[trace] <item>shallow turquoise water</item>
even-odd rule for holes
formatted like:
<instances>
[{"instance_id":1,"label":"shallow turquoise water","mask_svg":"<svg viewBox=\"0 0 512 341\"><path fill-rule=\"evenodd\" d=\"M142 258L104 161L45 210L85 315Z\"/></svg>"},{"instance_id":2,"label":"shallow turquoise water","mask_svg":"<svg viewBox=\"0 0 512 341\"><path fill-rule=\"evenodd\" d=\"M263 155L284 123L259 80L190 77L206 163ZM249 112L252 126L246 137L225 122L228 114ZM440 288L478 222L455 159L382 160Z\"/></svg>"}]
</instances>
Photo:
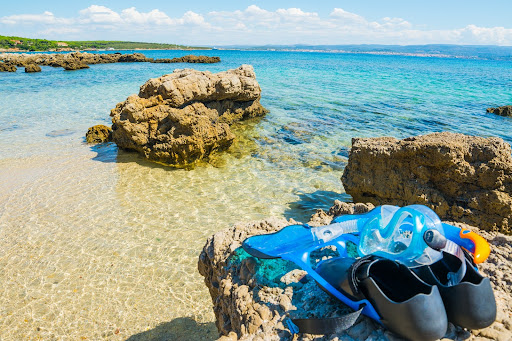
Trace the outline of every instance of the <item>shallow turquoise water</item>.
<instances>
[{"instance_id":1,"label":"shallow turquoise water","mask_svg":"<svg viewBox=\"0 0 512 341\"><path fill-rule=\"evenodd\" d=\"M198 51L193 53L221 56L222 63L208 65L135 63L92 65L90 69L74 71L44 67L41 73L25 74L21 68L15 73L0 73L0 268L5 269L0 275L0 338L11 339L60 336L120 339L139 333L160 331L157 326L170 324L176 329L192 327L190 323L175 322L184 318L194 320L195 338L210 338L215 334L209 296L196 269L197 257L208 236L238 221L246 221L275 215L304 221L317 208L328 208L334 199L348 200L340 181L352 138L388 135L400 138L437 131L450 131L482 136L498 136L512 143L511 119L484 113L487 107L512 103L512 62L457 59L325 53L222 51ZM190 170L174 170L147 162L135 154L118 151L114 145L91 147L83 142L87 127L97 124L109 124L109 110L138 90L146 80L186 67L215 72L237 67L244 63L253 65L263 91L261 103L271 111L266 117L237 128L240 138L228 153L215 157L210 164ZM172 58L190 53L181 51L145 51L148 57Z\"/></svg>"}]
</instances>

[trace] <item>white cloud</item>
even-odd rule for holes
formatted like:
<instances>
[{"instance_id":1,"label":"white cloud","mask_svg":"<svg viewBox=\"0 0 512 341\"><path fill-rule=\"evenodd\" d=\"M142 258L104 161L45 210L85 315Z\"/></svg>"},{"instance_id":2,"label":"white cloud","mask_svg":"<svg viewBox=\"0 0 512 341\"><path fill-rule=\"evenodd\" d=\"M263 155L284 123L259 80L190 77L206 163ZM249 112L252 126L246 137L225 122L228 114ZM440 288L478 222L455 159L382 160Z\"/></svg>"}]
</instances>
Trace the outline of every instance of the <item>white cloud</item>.
<instances>
[{"instance_id":1,"label":"white cloud","mask_svg":"<svg viewBox=\"0 0 512 341\"><path fill-rule=\"evenodd\" d=\"M278 9L276 12L278 15L287 20L294 20L299 19L297 20L312 19L316 19L318 18L318 14L313 12L305 12L303 11L299 8L291 8L287 9Z\"/></svg>"},{"instance_id":2,"label":"white cloud","mask_svg":"<svg viewBox=\"0 0 512 341\"><path fill-rule=\"evenodd\" d=\"M34 24L69 24L71 21L68 19L60 18L56 18L52 12L46 11L41 14L27 14L15 15L0 17L0 23L3 24L13 25Z\"/></svg>"},{"instance_id":3,"label":"white cloud","mask_svg":"<svg viewBox=\"0 0 512 341\"><path fill-rule=\"evenodd\" d=\"M157 8L143 13L132 7L117 12L105 6L92 5L80 11L75 17L57 17L49 11L39 14L21 14L0 17L0 31L16 29L35 37L43 35L47 38L60 39L114 39L152 41L202 45L237 44L292 44L296 43L315 44L348 44L367 43L390 44L413 44L444 43L512 45L512 29L501 27L481 27L470 25L450 30L430 29L424 26L417 26L403 18L385 17L378 20L370 20L358 14L347 11L341 8L334 8L328 16L321 16L315 12L306 12L299 8L282 8L271 11L252 5L242 10L226 11L215 11L207 13L199 13L188 11L181 16L172 17Z\"/></svg>"},{"instance_id":4,"label":"white cloud","mask_svg":"<svg viewBox=\"0 0 512 341\"><path fill-rule=\"evenodd\" d=\"M479 27L475 25L467 25L464 29L460 30L460 37L462 41L471 43L482 44L512 45L512 29L507 29L503 27L495 27L489 28L483 27Z\"/></svg>"},{"instance_id":5,"label":"white cloud","mask_svg":"<svg viewBox=\"0 0 512 341\"><path fill-rule=\"evenodd\" d=\"M125 23L130 24L146 25L150 24L159 25L171 25L176 24L168 15L161 11L157 9L155 9L149 12L145 13L137 11L135 7L125 9L121 11L120 17Z\"/></svg>"},{"instance_id":6,"label":"white cloud","mask_svg":"<svg viewBox=\"0 0 512 341\"><path fill-rule=\"evenodd\" d=\"M121 16L116 12L104 6L92 5L87 8L80 11L80 20L79 18L80 23L84 23L113 24L122 22Z\"/></svg>"},{"instance_id":7,"label":"white cloud","mask_svg":"<svg viewBox=\"0 0 512 341\"><path fill-rule=\"evenodd\" d=\"M204 17L201 15L191 11L187 11L183 16L182 18L178 20L178 23L182 24L199 25L205 25L206 23Z\"/></svg>"},{"instance_id":8,"label":"white cloud","mask_svg":"<svg viewBox=\"0 0 512 341\"><path fill-rule=\"evenodd\" d=\"M359 15L346 11L340 8L335 8L330 14L329 16L333 19L347 25L355 24L366 25L368 24L367 20L363 17Z\"/></svg>"}]
</instances>

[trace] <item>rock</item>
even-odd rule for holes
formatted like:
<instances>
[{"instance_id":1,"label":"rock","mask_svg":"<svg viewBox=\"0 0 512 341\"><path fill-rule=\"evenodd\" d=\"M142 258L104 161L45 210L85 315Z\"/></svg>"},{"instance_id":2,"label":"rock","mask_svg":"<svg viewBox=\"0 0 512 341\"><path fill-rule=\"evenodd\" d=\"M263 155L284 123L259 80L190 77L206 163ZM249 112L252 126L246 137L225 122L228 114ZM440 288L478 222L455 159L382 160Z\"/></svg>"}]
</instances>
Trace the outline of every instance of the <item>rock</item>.
<instances>
[{"instance_id":1,"label":"rock","mask_svg":"<svg viewBox=\"0 0 512 341\"><path fill-rule=\"evenodd\" d=\"M25 71L26 73L41 72L41 67L35 64L30 64L25 66Z\"/></svg>"},{"instance_id":2,"label":"rock","mask_svg":"<svg viewBox=\"0 0 512 341\"><path fill-rule=\"evenodd\" d=\"M69 70L73 70L87 68L83 65L86 65L123 62L144 62L167 63L213 63L221 61L219 57L196 56L190 55L178 58L168 59L158 59L148 58L142 53L125 54L117 53L96 54L84 52L73 52L66 54L61 53L51 54L26 54L0 53L0 60L10 65L24 67L31 65L41 65L57 67L63 67ZM5 71L6 66L0 62L0 71ZM9 65L9 70L14 70Z\"/></svg>"},{"instance_id":3,"label":"rock","mask_svg":"<svg viewBox=\"0 0 512 341\"><path fill-rule=\"evenodd\" d=\"M132 54L120 55L117 61L120 62L148 62L153 60L150 58L145 57L145 55L141 53L134 53Z\"/></svg>"},{"instance_id":4,"label":"rock","mask_svg":"<svg viewBox=\"0 0 512 341\"><path fill-rule=\"evenodd\" d=\"M67 70L76 70L89 68L90 67L86 64L82 62L78 61L66 61L61 64L64 69Z\"/></svg>"},{"instance_id":5,"label":"rock","mask_svg":"<svg viewBox=\"0 0 512 341\"><path fill-rule=\"evenodd\" d=\"M104 125L96 125L94 126L89 128L86 134L86 142L89 143L100 143L111 142L112 140L112 129Z\"/></svg>"},{"instance_id":6,"label":"rock","mask_svg":"<svg viewBox=\"0 0 512 341\"><path fill-rule=\"evenodd\" d=\"M285 319L288 313L292 318L323 318L340 316L350 312L348 308L322 291L311 278L303 277L304 271L299 269L292 263L279 259L257 259L247 254L241 247L242 242L249 236L275 232L285 226L297 222L287 221L283 218L271 218L260 222L240 223L230 228L216 233L208 239L199 257L198 268L210 293L216 318L216 324L222 340L291 340L292 336L286 327ZM488 328L469 332L459 327L451 325L445 337L452 339L478 340L483 337L499 340L508 340L512 334L512 302L509 297L512 290L512 276L509 265L512 261L512 238L496 232L479 231L481 235L488 240L492 247L492 252L487 261L479 266L480 271L491 279L497 301L498 315L497 321ZM345 331L321 337L305 334L298 334L293 340L403 340L363 315L356 324ZM352 204L336 201L327 214L331 219L336 215L368 212L374 206L370 204ZM475 227L460 223L448 222L460 227L478 231ZM318 253L317 258L324 258L328 253Z\"/></svg>"},{"instance_id":7,"label":"rock","mask_svg":"<svg viewBox=\"0 0 512 341\"><path fill-rule=\"evenodd\" d=\"M169 58L160 59L156 59L151 62L155 63L217 63L221 61L219 57L198 56L192 55L188 55L182 57L169 59Z\"/></svg>"},{"instance_id":8,"label":"rock","mask_svg":"<svg viewBox=\"0 0 512 341\"><path fill-rule=\"evenodd\" d=\"M202 159L206 159L212 152L227 150L235 138L229 127L232 123L245 119L264 115L267 111L259 102L261 90L256 79L252 66L244 65L236 69L214 74L207 71L203 72L190 69L178 70L171 74L149 80L141 86L139 94L128 97L126 101L120 103L111 111L113 135L113 140L120 148L137 151L148 159L167 164L180 166L190 164Z\"/></svg>"},{"instance_id":9,"label":"rock","mask_svg":"<svg viewBox=\"0 0 512 341\"><path fill-rule=\"evenodd\" d=\"M497 108L490 107L492 108L487 108L487 113L491 113L496 114L502 116L512 116L512 105L505 105L507 106L495 107Z\"/></svg>"},{"instance_id":10,"label":"rock","mask_svg":"<svg viewBox=\"0 0 512 341\"><path fill-rule=\"evenodd\" d=\"M16 72L17 70L16 66L13 63L9 62L0 62L0 72Z\"/></svg>"},{"instance_id":11,"label":"rock","mask_svg":"<svg viewBox=\"0 0 512 341\"><path fill-rule=\"evenodd\" d=\"M346 192L352 196L355 202L370 202L375 205L390 204L401 206L412 204L423 204L432 208L441 218L463 222L488 230L494 230L510 234L512 219L512 159L510 145L498 138L483 138L445 132L408 138L401 140L388 137L361 139L353 139L351 152L342 179Z\"/></svg>"}]
</instances>

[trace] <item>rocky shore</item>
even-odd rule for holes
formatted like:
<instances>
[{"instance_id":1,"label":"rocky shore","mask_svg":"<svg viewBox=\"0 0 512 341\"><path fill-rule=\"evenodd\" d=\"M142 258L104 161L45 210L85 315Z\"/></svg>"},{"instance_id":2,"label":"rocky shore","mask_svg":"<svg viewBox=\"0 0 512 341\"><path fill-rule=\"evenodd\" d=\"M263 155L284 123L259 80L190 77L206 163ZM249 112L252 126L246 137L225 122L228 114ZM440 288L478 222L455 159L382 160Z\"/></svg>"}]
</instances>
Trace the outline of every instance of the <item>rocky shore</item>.
<instances>
[{"instance_id":1,"label":"rocky shore","mask_svg":"<svg viewBox=\"0 0 512 341\"><path fill-rule=\"evenodd\" d=\"M143 53L124 54L118 53L98 54L83 52L75 52L67 54L24 54L0 53L0 72L15 72L17 67L29 67L32 65L37 65L57 67L62 67L67 70L76 70L86 68L90 65L97 64L128 62L172 63L216 63L221 61L219 57L198 56L190 55L178 58L168 59L155 59L146 57Z\"/></svg>"},{"instance_id":2,"label":"rocky shore","mask_svg":"<svg viewBox=\"0 0 512 341\"><path fill-rule=\"evenodd\" d=\"M509 340L512 333L512 276L510 269L512 258L512 237L500 232L511 233L508 223L506 194L511 192L508 185L512 180L510 146L499 139L486 139L458 134L441 133L400 140L390 138L354 139L348 167L343 176L344 185L355 194L355 198L370 199L377 204L427 204L451 219L444 219L449 223L476 231L490 242L492 252L487 261L479 266L480 271L491 279L497 303L498 313L496 322L486 329L469 331L450 325L445 340ZM284 322L285 318L337 317L348 312L348 308L322 291L317 285L292 263L278 259L257 259L247 254L240 246L248 236L274 232L296 221L272 218L262 221L238 224L215 234L208 239L199 258L198 268L210 292L218 330L222 340L285 340L293 338ZM354 326L341 333L322 336L301 334L293 340L400 340L367 317L361 317ZM337 215L365 213L375 206L371 202L352 204L336 201L328 212L318 210L308 223L312 226L326 225ZM333 250L323 250L316 255L316 261L333 255ZM451 199L464 192L461 188L466 188L467 195L458 201ZM467 225L464 221L480 222L478 227ZM395 192L384 191L383 187L394 188ZM477 209L473 203L478 203L486 207ZM491 224L484 220L494 218ZM492 207L504 207L493 211ZM483 196L488 202L481 202Z\"/></svg>"},{"instance_id":3,"label":"rocky shore","mask_svg":"<svg viewBox=\"0 0 512 341\"><path fill-rule=\"evenodd\" d=\"M260 103L261 90L251 65L243 65L239 68L215 74L207 71L203 72L190 69L176 70L171 74L149 80L141 86L139 94L128 97L126 101L120 103L111 111L113 140L120 148L136 151L150 160L177 166L184 166L206 158L212 153L225 150L230 147L236 137L229 128L232 123L247 119L265 115L267 111Z\"/></svg>"}]
</instances>

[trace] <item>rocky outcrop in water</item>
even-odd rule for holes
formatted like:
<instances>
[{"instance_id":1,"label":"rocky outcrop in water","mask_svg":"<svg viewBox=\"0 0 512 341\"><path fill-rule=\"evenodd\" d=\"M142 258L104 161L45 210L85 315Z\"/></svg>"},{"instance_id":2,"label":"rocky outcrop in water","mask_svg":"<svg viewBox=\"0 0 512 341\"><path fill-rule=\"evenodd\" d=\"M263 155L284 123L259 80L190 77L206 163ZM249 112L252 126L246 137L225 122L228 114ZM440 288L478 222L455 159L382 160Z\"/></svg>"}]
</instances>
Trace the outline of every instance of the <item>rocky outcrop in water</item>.
<instances>
[{"instance_id":1,"label":"rocky outcrop in water","mask_svg":"<svg viewBox=\"0 0 512 341\"><path fill-rule=\"evenodd\" d=\"M160 59L156 59L151 62L155 63L216 63L220 62L220 57L198 56L192 55L188 55L182 57L169 59L169 58Z\"/></svg>"},{"instance_id":2,"label":"rocky outcrop in water","mask_svg":"<svg viewBox=\"0 0 512 341\"><path fill-rule=\"evenodd\" d=\"M117 62L150 62L154 59L145 57L145 55L141 53L132 53L134 54L117 55L118 57Z\"/></svg>"},{"instance_id":3,"label":"rocky outcrop in water","mask_svg":"<svg viewBox=\"0 0 512 341\"><path fill-rule=\"evenodd\" d=\"M89 128L86 134L86 142L89 143L100 143L111 142L112 140L112 129L104 125L96 125L94 126Z\"/></svg>"},{"instance_id":4,"label":"rocky outcrop in water","mask_svg":"<svg viewBox=\"0 0 512 341\"><path fill-rule=\"evenodd\" d=\"M507 106L495 107L497 108L491 107L492 108L487 108L487 113L491 113L502 116L512 116L512 105L505 105Z\"/></svg>"},{"instance_id":5,"label":"rocky outcrop in water","mask_svg":"<svg viewBox=\"0 0 512 341\"><path fill-rule=\"evenodd\" d=\"M233 142L235 138L229 127L232 123L249 118L261 116L267 112L259 102L261 91L252 66L244 65L238 68L215 74L207 71L203 72L190 69L178 70L171 74L149 80L141 86L139 94L130 96L126 101L120 103L111 111L113 135L113 140L120 148L137 151L149 159L171 165L186 165L207 157L213 152L226 150Z\"/></svg>"},{"instance_id":6,"label":"rocky outcrop in water","mask_svg":"<svg viewBox=\"0 0 512 341\"><path fill-rule=\"evenodd\" d=\"M16 65L10 62L0 62L0 72L16 72L17 70Z\"/></svg>"},{"instance_id":7,"label":"rocky outcrop in water","mask_svg":"<svg viewBox=\"0 0 512 341\"><path fill-rule=\"evenodd\" d=\"M35 64L29 64L25 66L25 72L28 73L41 72L41 67Z\"/></svg>"},{"instance_id":8,"label":"rocky outcrop in water","mask_svg":"<svg viewBox=\"0 0 512 341\"><path fill-rule=\"evenodd\" d=\"M239 224L215 234L208 239L199 258L198 268L210 293L216 318L216 325L223 341L232 340L292 340L284 320L289 313L292 318L334 317L346 314L351 310L321 290L311 278L302 276L306 273L289 262L278 259L257 259L248 255L241 247L243 240L249 236L274 232L293 222L284 219L272 218L263 221ZM492 253L487 261L479 266L481 272L490 277L495 293L498 310L497 321L490 327L469 332L450 324L446 337L452 340L460 339L469 340L507 340L512 332L512 326L510 294L512 290L512 274L508 271L512 256L512 238L500 234L479 231L492 244ZM367 317L361 317L356 324L347 330L337 334L327 335L323 338L306 334L299 334L294 340L401 340ZM318 211L308 224L315 226L328 224L336 215L365 213L375 207L370 204L352 204L336 201L328 212ZM332 250L325 250L316 254L314 261L334 255ZM467 225L456 224L460 227L475 229Z\"/></svg>"},{"instance_id":9,"label":"rocky outcrop in water","mask_svg":"<svg viewBox=\"0 0 512 341\"><path fill-rule=\"evenodd\" d=\"M191 63L210 63L220 61L220 57L195 56L191 55L179 58L155 60L152 58L147 58L144 54L140 53L127 54L115 53L96 54L84 52L72 52L74 53L63 54L59 53L55 54L24 54L0 53L0 60L10 65L16 65L22 67L30 65L40 65L56 67L63 67L67 70L74 70L88 67L86 65L124 62L165 62L174 63L178 62ZM0 72L2 69L2 63L0 63Z\"/></svg>"},{"instance_id":10,"label":"rocky outcrop in water","mask_svg":"<svg viewBox=\"0 0 512 341\"><path fill-rule=\"evenodd\" d=\"M413 204L424 204L430 207L442 218L468 223L486 230L494 230L510 234L512 223L512 159L510 145L498 138L484 138L444 132L398 140L390 137L353 139L348 163L344 171L342 179L346 192L352 196L355 202L370 202L374 204L392 204L402 206Z\"/></svg>"},{"instance_id":11,"label":"rocky outcrop in water","mask_svg":"<svg viewBox=\"0 0 512 341\"><path fill-rule=\"evenodd\" d=\"M62 67L66 70L74 70L85 69L89 68L89 66L83 62L78 60L72 60L70 61L66 61L61 64Z\"/></svg>"}]
</instances>

